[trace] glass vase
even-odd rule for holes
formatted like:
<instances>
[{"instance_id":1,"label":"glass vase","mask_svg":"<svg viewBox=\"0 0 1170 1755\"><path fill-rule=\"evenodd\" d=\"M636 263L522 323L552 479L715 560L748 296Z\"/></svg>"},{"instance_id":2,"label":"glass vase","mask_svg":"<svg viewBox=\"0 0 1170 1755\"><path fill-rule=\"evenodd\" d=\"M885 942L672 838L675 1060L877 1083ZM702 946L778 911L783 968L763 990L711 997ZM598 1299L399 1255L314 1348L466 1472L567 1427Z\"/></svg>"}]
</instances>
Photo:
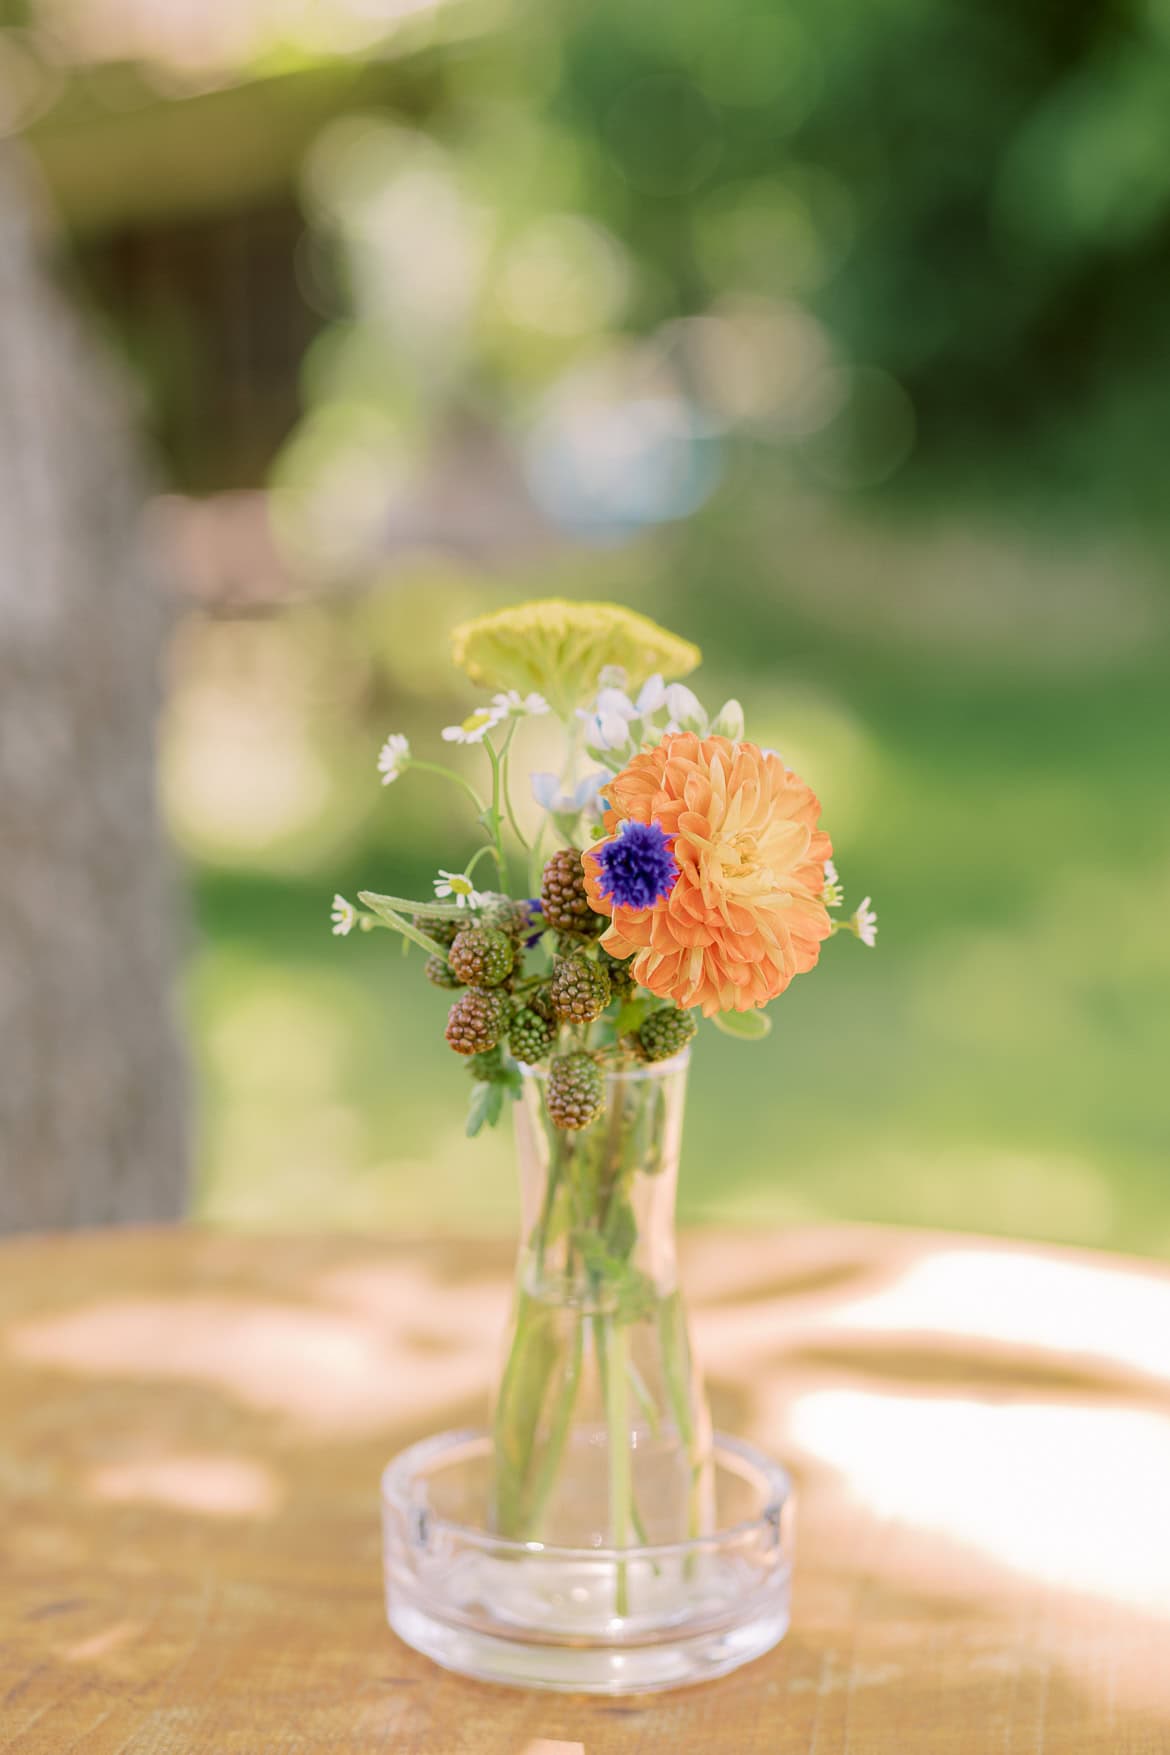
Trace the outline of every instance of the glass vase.
<instances>
[{"instance_id":1,"label":"glass vase","mask_svg":"<svg viewBox=\"0 0 1170 1755\"><path fill-rule=\"evenodd\" d=\"M530 1068L516 1113L522 1228L513 1310L493 1422L492 1528L507 1539L589 1549L684 1542L709 1533L713 1518L712 1436L706 1398L694 1361L676 1264L675 1206L689 1051L663 1063L606 1073L604 1109L588 1127L572 1131L555 1127L548 1113L546 1073ZM633 1579L620 1564L613 1577L613 1613L629 1614Z\"/></svg>"},{"instance_id":2,"label":"glass vase","mask_svg":"<svg viewBox=\"0 0 1170 1755\"><path fill-rule=\"evenodd\" d=\"M785 1472L746 1442L712 1433L675 1267L675 1200L688 1056L606 1076L604 1109L589 1127L571 1133L551 1125L543 1072L528 1070L515 1112L523 1220L513 1307L491 1432L451 1431L423 1440L393 1459L382 1478L387 1619L406 1643L460 1674L527 1687L612 1694L667 1688L727 1673L772 1648L788 1625L792 1543L792 1492Z\"/></svg>"}]
</instances>

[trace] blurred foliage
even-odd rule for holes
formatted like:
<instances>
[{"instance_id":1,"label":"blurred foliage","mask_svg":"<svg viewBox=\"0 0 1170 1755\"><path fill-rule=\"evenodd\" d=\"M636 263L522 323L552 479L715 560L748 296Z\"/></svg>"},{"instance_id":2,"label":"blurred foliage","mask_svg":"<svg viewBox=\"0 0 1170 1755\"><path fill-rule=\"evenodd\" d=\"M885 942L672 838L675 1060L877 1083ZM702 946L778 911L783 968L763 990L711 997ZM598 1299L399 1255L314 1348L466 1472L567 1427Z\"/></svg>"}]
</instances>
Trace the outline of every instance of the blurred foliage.
<instances>
[{"instance_id":1,"label":"blurred foliage","mask_svg":"<svg viewBox=\"0 0 1170 1755\"><path fill-rule=\"evenodd\" d=\"M203 1211L231 1221L507 1223L513 1207L507 1141L461 1138L465 1075L441 1042L442 1000L389 942L328 938L332 890L421 891L473 843L461 805L413 776L381 793L373 760L387 730L404 730L425 750L472 695L446 662L446 629L469 615L532 595L618 598L703 645L702 697L741 696L752 736L777 747L819 790L851 897L872 891L882 919L876 954L836 947L778 1003L773 1037L751 1048L703 1032L696 1057L682 1200L687 1217L873 1217L1170 1250L1163 1070L1170 1045L1170 825L1165 808L1170 610L1164 475L1170 415L1170 332L1163 293L1170 256L1170 10L1165 0L959 5L956 0L523 1L411 9L409 37L361 42L366 58L410 63L399 104L391 78L315 124L298 183L305 227L286 289L317 315L301 372L302 419L272 469L271 512L293 599L258 617L189 618L178 647L164 770L176 833L193 858L203 937L191 969L191 1002L205 1091Z\"/></svg>"}]
</instances>

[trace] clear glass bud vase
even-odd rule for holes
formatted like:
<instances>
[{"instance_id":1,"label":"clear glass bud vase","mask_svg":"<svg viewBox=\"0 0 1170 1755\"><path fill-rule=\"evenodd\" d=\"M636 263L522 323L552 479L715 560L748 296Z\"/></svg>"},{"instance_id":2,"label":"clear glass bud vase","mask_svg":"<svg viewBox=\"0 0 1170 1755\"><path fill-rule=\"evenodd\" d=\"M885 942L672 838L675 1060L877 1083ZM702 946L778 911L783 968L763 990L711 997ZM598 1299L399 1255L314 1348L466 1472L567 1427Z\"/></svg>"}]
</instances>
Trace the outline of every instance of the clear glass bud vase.
<instances>
[{"instance_id":1,"label":"clear glass bud vase","mask_svg":"<svg viewBox=\"0 0 1170 1755\"><path fill-rule=\"evenodd\" d=\"M689 1053L666 1062L605 1075L605 1108L594 1122L578 1132L558 1129L548 1115L544 1071L529 1070L516 1118L523 1228L513 1313L493 1424L492 1519L497 1535L574 1549L621 1548L693 1541L713 1528L712 1436L705 1396L692 1356L687 1319L676 1271L675 1201ZM636 1615L639 1568L615 1565L609 1612Z\"/></svg>"}]
</instances>

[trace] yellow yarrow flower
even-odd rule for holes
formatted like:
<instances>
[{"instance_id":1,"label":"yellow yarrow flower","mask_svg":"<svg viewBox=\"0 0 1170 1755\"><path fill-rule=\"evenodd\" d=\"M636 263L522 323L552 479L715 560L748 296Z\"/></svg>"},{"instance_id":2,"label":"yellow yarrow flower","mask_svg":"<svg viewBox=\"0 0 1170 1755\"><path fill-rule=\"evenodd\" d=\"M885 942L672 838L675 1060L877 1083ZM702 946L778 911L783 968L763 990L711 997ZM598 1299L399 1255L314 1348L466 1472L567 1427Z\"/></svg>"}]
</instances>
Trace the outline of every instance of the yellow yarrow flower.
<instances>
[{"instance_id":1,"label":"yellow yarrow flower","mask_svg":"<svg viewBox=\"0 0 1170 1755\"><path fill-rule=\"evenodd\" d=\"M482 688L538 691L563 718L595 694L602 669L616 665L625 671L629 688L638 689L652 674L674 679L691 673L702 660L699 648L637 613L618 605L553 599L522 604L466 622L452 631L452 653L455 664Z\"/></svg>"}]
</instances>

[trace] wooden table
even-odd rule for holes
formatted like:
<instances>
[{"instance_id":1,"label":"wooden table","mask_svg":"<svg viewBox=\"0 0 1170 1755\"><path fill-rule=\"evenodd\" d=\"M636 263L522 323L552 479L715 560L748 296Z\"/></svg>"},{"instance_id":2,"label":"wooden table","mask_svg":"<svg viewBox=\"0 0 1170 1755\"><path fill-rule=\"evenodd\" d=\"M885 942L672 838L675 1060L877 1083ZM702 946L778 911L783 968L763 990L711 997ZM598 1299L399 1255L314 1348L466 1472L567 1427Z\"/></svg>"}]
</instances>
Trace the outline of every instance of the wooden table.
<instances>
[{"instance_id":1,"label":"wooden table","mask_svg":"<svg viewBox=\"0 0 1170 1755\"><path fill-rule=\"evenodd\" d=\"M730 1678L676 1694L613 1702L497 1690L444 1675L398 1643L383 1623L377 1495L378 1470L391 1451L431 1430L480 1419L505 1309L510 1251L504 1245L249 1239L190 1230L72 1235L0 1245L0 1749L27 1755L341 1755L649 1755L717 1751L735 1755L1065 1755L1170 1752L1170 1275L1150 1264L946 1236L854 1228L765 1235L703 1233L688 1240L685 1266L718 1421L784 1455L799 1482L798 1552L793 1632L778 1651Z\"/></svg>"}]
</instances>

